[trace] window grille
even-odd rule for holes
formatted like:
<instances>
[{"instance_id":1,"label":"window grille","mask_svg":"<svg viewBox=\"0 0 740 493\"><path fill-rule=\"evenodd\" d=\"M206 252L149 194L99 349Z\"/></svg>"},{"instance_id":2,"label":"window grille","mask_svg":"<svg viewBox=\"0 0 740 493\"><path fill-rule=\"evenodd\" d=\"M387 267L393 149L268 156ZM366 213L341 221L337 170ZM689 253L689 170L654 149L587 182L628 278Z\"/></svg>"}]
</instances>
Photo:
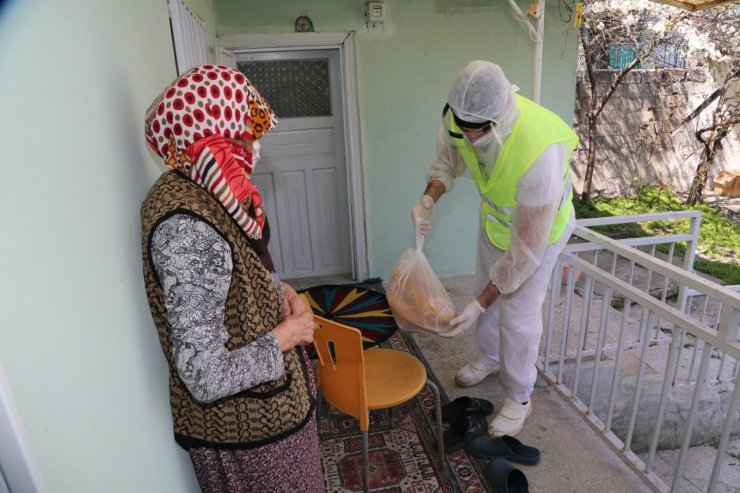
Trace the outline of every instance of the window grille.
<instances>
[{"instance_id":1,"label":"window grille","mask_svg":"<svg viewBox=\"0 0 740 493\"><path fill-rule=\"evenodd\" d=\"M609 67L612 69L619 70L627 67L637 56L636 51L631 47L627 45L614 45L609 47ZM639 65L635 68L641 68Z\"/></svg>"},{"instance_id":2,"label":"window grille","mask_svg":"<svg viewBox=\"0 0 740 493\"><path fill-rule=\"evenodd\" d=\"M658 69L687 68L686 51L686 41L679 35L669 33L635 68L652 69ZM636 58L638 54L634 46L623 43L614 43L609 48L609 68L616 70L620 70L626 67ZM645 33L639 47L640 50L647 50L651 39L650 33Z\"/></svg>"},{"instance_id":3,"label":"window grille","mask_svg":"<svg viewBox=\"0 0 740 493\"><path fill-rule=\"evenodd\" d=\"M325 58L315 60L279 60L239 62L236 67L246 75L259 91L262 96L268 101L278 118L301 117L323 117L332 115L331 101L329 61Z\"/></svg>"},{"instance_id":4,"label":"window grille","mask_svg":"<svg viewBox=\"0 0 740 493\"><path fill-rule=\"evenodd\" d=\"M654 68L686 68L687 66L684 50L680 43L668 42L659 45L651 56L650 58L654 65Z\"/></svg>"}]
</instances>

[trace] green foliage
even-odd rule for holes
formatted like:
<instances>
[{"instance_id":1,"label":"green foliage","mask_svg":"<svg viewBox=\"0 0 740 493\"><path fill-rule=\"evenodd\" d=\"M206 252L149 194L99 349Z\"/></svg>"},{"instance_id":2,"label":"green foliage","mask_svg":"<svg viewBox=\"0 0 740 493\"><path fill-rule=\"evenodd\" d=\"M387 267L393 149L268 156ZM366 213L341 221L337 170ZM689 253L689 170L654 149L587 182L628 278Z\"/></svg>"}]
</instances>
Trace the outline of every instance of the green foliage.
<instances>
[{"instance_id":1,"label":"green foliage","mask_svg":"<svg viewBox=\"0 0 740 493\"><path fill-rule=\"evenodd\" d=\"M737 258L740 254L740 226L724 217L711 207L705 205L687 206L669 189L664 186L652 186L639 189L635 194L625 198L601 198L583 202L574 200L576 218L589 218L674 211L701 210L702 218L697 251L698 255L694 263L695 270L717 277L727 284L740 284L740 263ZM641 237L663 234L681 234L689 232L689 220L670 220L594 227L593 230L613 238ZM683 257L687 245L679 243L674 246L674 255ZM656 249L668 254L668 246L662 245Z\"/></svg>"}]
</instances>

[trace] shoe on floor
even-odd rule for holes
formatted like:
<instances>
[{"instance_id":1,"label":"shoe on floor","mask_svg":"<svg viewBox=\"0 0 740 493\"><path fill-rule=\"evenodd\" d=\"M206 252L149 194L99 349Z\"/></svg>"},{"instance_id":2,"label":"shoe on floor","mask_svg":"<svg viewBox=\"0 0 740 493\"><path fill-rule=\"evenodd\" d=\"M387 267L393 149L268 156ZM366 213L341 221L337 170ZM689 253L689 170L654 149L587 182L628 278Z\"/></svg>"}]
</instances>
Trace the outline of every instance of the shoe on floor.
<instances>
[{"instance_id":1,"label":"shoe on floor","mask_svg":"<svg viewBox=\"0 0 740 493\"><path fill-rule=\"evenodd\" d=\"M465 396L461 396L441 407L442 420L446 422L451 422L456 420L461 417L477 414L487 416L493 412L493 404L489 401L484 399Z\"/></svg>"},{"instance_id":2,"label":"shoe on floor","mask_svg":"<svg viewBox=\"0 0 740 493\"><path fill-rule=\"evenodd\" d=\"M491 362L484 358L480 358L466 365L456 373L456 384L463 387L467 387L475 385L481 382L489 375L499 372L500 368L499 364L495 362Z\"/></svg>"},{"instance_id":3,"label":"shoe on floor","mask_svg":"<svg viewBox=\"0 0 740 493\"><path fill-rule=\"evenodd\" d=\"M467 446L470 441L485 434L487 422L483 415L473 415L469 416L464 416L459 418L451 424L450 428L443 436L443 445L445 453L451 452Z\"/></svg>"},{"instance_id":4,"label":"shoe on floor","mask_svg":"<svg viewBox=\"0 0 740 493\"><path fill-rule=\"evenodd\" d=\"M473 455L490 459L494 459L498 457L502 457L509 461L529 465L534 465L538 464L541 458L541 453L537 448L530 446L524 444L514 437L507 435L502 435L504 436L493 438L486 436L476 437L469 445L469 450Z\"/></svg>"},{"instance_id":5,"label":"shoe on floor","mask_svg":"<svg viewBox=\"0 0 740 493\"><path fill-rule=\"evenodd\" d=\"M489 434L494 437L497 437L505 435L514 436L521 432L525 421L532 411L532 404L530 399L525 406L506 397L502 408L496 416L491 422L488 429Z\"/></svg>"},{"instance_id":6,"label":"shoe on floor","mask_svg":"<svg viewBox=\"0 0 740 493\"><path fill-rule=\"evenodd\" d=\"M501 456L492 460L489 464L486 471L486 477L490 484L494 486L495 490L500 493L529 493L528 480L522 471L514 467Z\"/></svg>"}]
</instances>

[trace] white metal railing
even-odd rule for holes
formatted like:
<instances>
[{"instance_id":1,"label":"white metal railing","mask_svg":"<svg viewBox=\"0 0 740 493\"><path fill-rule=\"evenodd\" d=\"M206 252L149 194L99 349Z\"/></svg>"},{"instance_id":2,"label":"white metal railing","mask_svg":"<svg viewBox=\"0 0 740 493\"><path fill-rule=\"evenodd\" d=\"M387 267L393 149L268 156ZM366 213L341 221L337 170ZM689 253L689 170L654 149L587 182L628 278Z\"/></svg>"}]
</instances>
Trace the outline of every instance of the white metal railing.
<instances>
[{"instance_id":1,"label":"white metal railing","mask_svg":"<svg viewBox=\"0 0 740 493\"><path fill-rule=\"evenodd\" d=\"M717 445L711 473L701 480L709 493L723 480L720 474L730 436L740 433L738 418L740 395L737 384L740 349L738 334L740 323L740 296L735 289L721 286L693 273L693 265L701 218L699 211L680 212L579 220L573 236L575 241L567 246L554 270L545 337L541 345L538 366L541 375L584 416L586 420L629 465L642 476L654 491L682 491L689 447L707 442ZM688 233L614 240L593 231L593 226L652 221L656 220L689 221ZM665 448L680 450L670 466L657 469L656 455ZM675 255L677 245L686 246L683 259ZM563 280L563 263L570 268Z\"/></svg>"},{"instance_id":2,"label":"white metal railing","mask_svg":"<svg viewBox=\"0 0 740 493\"><path fill-rule=\"evenodd\" d=\"M209 63L208 42L208 33L204 23L187 5L184 0L168 0L176 58L177 62L178 74L182 74L193 66Z\"/></svg>"},{"instance_id":3,"label":"white metal railing","mask_svg":"<svg viewBox=\"0 0 740 493\"><path fill-rule=\"evenodd\" d=\"M698 362L705 345L702 340L685 333L683 333L679 342L678 349L677 366L674 370L673 386L676 387L696 384L699 369ZM723 303L690 288L687 293L688 300L687 312L695 315L704 323L717 330L724 307ZM719 360L711 372L707 374L705 382L714 385L727 384L732 384L740 366L740 361L722 351L721 355L714 355L715 359ZM689 366L678 364L685 359L684 352L689 352ZM735 292L740 292L740 284L726 287Z\"/></svg>"},{"instance_id":4,"label":"white metal railing","mask_svg":"<svg viewBox=\"0 0 740 493\"><path fill-rule=\"evenodd\" d=\"M237 67L236 62L236 58L234 53L222 47L216 47L214 51L215 62L216 64L236 69Z\"/></svg>"}]
</instances>

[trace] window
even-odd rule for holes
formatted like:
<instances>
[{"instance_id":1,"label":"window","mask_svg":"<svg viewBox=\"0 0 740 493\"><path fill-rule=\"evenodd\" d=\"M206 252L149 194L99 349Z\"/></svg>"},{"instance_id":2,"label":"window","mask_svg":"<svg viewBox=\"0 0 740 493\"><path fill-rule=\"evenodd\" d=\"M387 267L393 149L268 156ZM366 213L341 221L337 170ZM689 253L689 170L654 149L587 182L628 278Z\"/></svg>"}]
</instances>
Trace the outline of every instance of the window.
<instances>
[{"instance_id":1,"label":"window","mask_svg":"<svg viewBox=\"0 0 740 493\"><path fill-rule=\"evenodd\" d=\"M271 106L278 118L303 117L320 117L332 115L331 100L329 62L326 58L313 60L278 60L239 62L236 67L245 74Z\"/></svg>"}]
</instances>

